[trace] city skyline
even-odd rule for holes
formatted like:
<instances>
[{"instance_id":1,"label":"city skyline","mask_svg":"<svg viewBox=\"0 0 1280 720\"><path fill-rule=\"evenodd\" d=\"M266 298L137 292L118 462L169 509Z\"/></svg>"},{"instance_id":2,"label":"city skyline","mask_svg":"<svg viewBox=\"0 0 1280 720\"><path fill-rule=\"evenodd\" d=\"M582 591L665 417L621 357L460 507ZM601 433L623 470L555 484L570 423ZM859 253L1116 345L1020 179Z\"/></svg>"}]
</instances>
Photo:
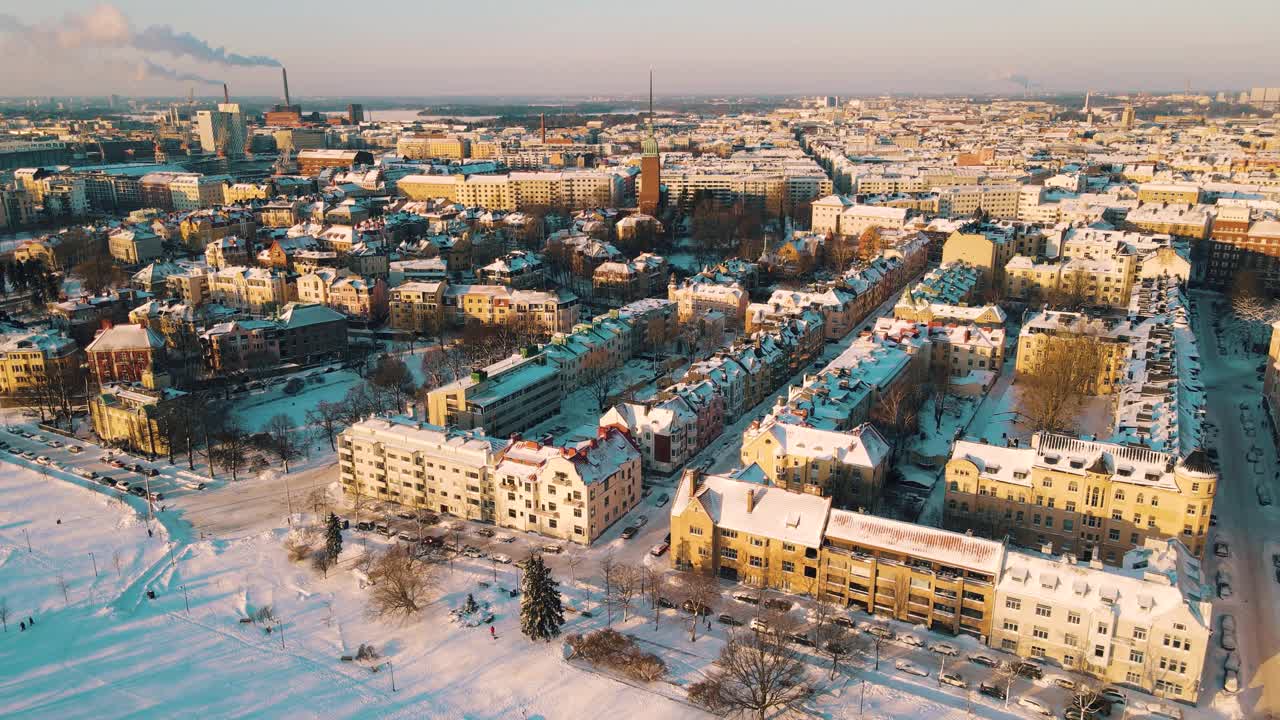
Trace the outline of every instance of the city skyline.
<instances>
[{"instance_id":1,"label":"city skyline","mask_svg":"<svg viewBox=\"0 0 1280 720\"><path fill-rule=\"evenodd\" d=\"M237 96L278 96L280 65L289 66L296 96L432 97L519 95L527 96L623 94L642 86L649 65L659 74L659 95L774 94L945 94L1095 91L1233 90L1275 83L1262 68L1280 66L1280 48L1267 40L1266 30L1280 20L1280 9L1258 2L1236 14L1201 16L1182 1L1162 5L1158 14L1141 4L1117 8L1091 0L1060 16L998 0L966 14L931 0L910 7L822 8L798 17L777 17L753 2L731 15L659 1L645 11L567 2L548 7L510 6L494 2L439 8L395 4L367 21L343 25L343 37L333 37L332 13L347 10L327 1L305 17L285 7L229 2L221 13L202 15L189 8L142 0L98 5L57 0L0 14L0 85L7 95L179 95L193 87L198 95L213 96L225 81ZM479 31L440 33L435 26L462 27L480 16L488 19L482 46L476 46ZM1200 59L1216 57L1211 69Z\"/></svg>"}]
</instances>

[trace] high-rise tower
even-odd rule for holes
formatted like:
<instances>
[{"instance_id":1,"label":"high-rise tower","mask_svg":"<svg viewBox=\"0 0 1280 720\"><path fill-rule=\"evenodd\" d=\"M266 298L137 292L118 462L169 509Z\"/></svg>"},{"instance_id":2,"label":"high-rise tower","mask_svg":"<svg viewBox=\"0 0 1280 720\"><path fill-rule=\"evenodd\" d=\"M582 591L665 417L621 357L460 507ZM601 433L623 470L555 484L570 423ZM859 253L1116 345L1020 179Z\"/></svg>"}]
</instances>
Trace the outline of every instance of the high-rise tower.
<instances>
[{"instance_id":1,"label":"high-rise tower","mask_svg":"<svg viewBox=\"0 0 1280 720\"><path fill-rule=\"evenodd\" d=\"M649 75L649 106L647 122L647 134L641 144L642 157L641 162L640 188L638 202L640 212L651 215L657 214L661 198L660 180L660 169L661 163L657 140L654 134L653 123L653 73L651 67Z\"/></svg>"}]
</instances>

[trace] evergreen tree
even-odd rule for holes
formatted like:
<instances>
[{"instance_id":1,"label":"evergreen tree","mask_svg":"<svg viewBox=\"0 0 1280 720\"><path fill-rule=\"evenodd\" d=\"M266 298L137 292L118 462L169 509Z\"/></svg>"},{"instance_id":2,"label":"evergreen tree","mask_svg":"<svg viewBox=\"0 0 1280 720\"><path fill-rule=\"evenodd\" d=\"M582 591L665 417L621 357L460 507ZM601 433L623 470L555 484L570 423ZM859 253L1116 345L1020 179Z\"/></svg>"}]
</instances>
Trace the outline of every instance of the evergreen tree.
<instances>
[{"instance_id":1,"label":"evergreen tree","mask_svg":"<svg viewBox=\"0 0 1280 720\"><path fill-rule=\"evenodd\" d=\"M331 562L335 562L338 558L342 549L342 538L340 522L335 514L331 513L327 519L326 538L326 544L325 551Z\"/></svg>"},{"instance_id":2,"label":"evergreen tree","mask_svg":"<svg viewBox=\"0 0 1280 720\"><path fill-rule=\"evenodd\" d=\"M564 622L561 598L557 583L551 576L540 556L535 554L530 557L524 576L521 609L521 620L522 632L532 640L540 639L548 642L560 633L560 629Z\"/></svg>"}]
</instances>

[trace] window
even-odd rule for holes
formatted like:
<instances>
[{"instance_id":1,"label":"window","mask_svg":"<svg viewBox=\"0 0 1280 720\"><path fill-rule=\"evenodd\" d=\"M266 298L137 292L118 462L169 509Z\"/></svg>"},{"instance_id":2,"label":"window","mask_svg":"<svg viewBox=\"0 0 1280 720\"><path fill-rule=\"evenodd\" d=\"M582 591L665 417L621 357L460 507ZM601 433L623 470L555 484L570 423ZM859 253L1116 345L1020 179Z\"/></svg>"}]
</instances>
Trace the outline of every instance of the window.
<instances>
[{"instance_id":1,"label":"window","mask_svg":"<svg viewBox=\"0 0 1280 720\"><path fill-rule=\"evenodd\" d=\"M1003 629L1010 632L1018 632L1019 627L1017 623L1011 621L1005 620L1003 623Z\"/></svg>"},{"instance_id":2,"label":"window","mask_svg":"<svg viewBox=\"0 0 1280 720\"><path fill-rule=\"evenodd\" d=\"M757 568L762 568L764 565L763 559L757 556L749 556L749 566Z\"/></svg>"},{"instance_id":3,"label":"window","mask_svg":"<svg viewBox=\"0 0 1280 720\"><path fill-rule=\"evenodd\" d=\"M1147 632L1145 628L1135 627L1133 630L1133 639L1136 641L1140 641L1145 640L1147 636Z\"/></svg>"},{"instance_id":4,"label":"window","mask_svg":"<svg viewBox=\"0 0 1280 720\"><path fill-rule=\"evenodd\" d=\"M750 545L758 547L763 547L767 546L767 540L762 538L752 537L750 540Z\"/></svg>"},{"instance_id":5,"label":"window","mask_svg":"<svg viewBox=\"0 0 1280 720\"><path fill-rule=\"evenodd\" d=\"M1005 638L1001 640L1001 649L1007 652L1016 652L1018 645L1018 643L1016 639Z\"/></svg>"},{"instance_id":6,"label":"window","mask_svg":"<svg viewBox=\"0 0 1280 720\"><path fill-rule=\"evenodd\" d=\"M1140 673L1131 671L1126 671L1126 682L1132 684L1140 684L1142 677Z\"/></svg>"},{"instance_id":7,"label":"window","mask_svg":"<svg viewBox=\"0 0 1280 720\"><path fill-rule=\"evenodd\" d=\"M793 562L784 560L782 563L782 571L788 573L792 573L796 570Z\"/></svg>"},{"instance_id":8,"label":"window","mask_svg":"<svg viewBox=\"0 0 1280 720\"><path fill-rule=\"evenodd\" d=\"M1033 627L1033 638L1048 640L1048 633L1047 629L1039 627Z\"/></svg>"},{"instance_id":9,"label":"window","mask_svg":"<svg viewBox=\"0 0 1280 720\"><path fill-rule=\"evenodd\" d=\"M1099 622L1097 626L1097 634L1102 635L1107 635L1109 631L1108 626L1104 623Z\"/></svg>"},{"instance_id":10,"label":"window","mask_svg":"<svg viewBox=\"0 0 1280 720\"><path fill-rule=\"evenodd\" d=\"M1014 610L1020 610L1021 606L1021 602L1019 598L1010 597L1006 599L1005 607L1009 609Z\"/></svg>"},{"instance_id":11,"label":"window","mask_svg":"<svg viewBox=\"0 0 1280 720\"><path fill-rule=\"evenodd\" d=\"M1052 608L1047 605L1037 604L1035 612L1037 616L1046 617L1051 617L1052 612Z\"/></svg>"},{"instance_id":12,"label":"window","mask_svg":"<svg viewBox=\"0 0 1280 720\"><path fill-rule=\"evenodd\" d=\"M1067 620L1069 624L1073 624L1078 625L1081 623L1081 615L1078 613L1073 611L1068 613L1068 617Z\"/></svg>"},{"instance_id":13,"label":"window","mask_svg":"<svg viewBox=\"0 0 1280 720\"><path fill-rule=\"evenodd\" d=\"M1046 657L1046 650L1042 647L1033 645L1031 648L1031 656L1038 658L1042 658Z\"/></svg>"},{"instance_id":14,"label":"window","mask_svg":"<svg viewBox=\"0 0 1280 720\"><path fill-rule=\"evenodd\" d=\"M1106 650L1105 646L1101 645L1095 645L1094 652L1095 657L1100 658L1104 658L1106 654Z\"/></svg>"},{"instance_id":15,"label":"window","mask_svg":"<svg viewBox=\"0 0 1280 720\"><path fill-rule=\"evenodd\" d=\"M1073 634L1068 633L1064 635L1064 644L1073 647L1078 645L1078 637Z\"/></svg>"},{"instance_id":16,"label":"window","mask_svg":"<svg viewBox=\"0 0 1280 720\"><path fill-rule=\"evenodd\" d=\"M732 560L736 560L738 556L738 553L736 549L726 547L721 549L721 556L726 559Z\"/></svg>"},{"instance_id":17,"label":"window","mask_svg":"<svg viewBox=\"0 0 1280 720\"><path fill-rule=\"evenodd\" d=\"M728 538L737 538L738 534L737 532L726 528L721 528L719 532L721 537Z\"/></svg>"},{"instance_id":18,"label":"window","mask_svg":"<svg viewBox=\"0 0 1280 720\"><path fill-rule=\"evenodd\" d=\"M1114 528L1109 530L1108 536L1111 541L1119 541L1120 537L1120 531Z\"/></svg>"},{"instance_id":19,"label":"window","mask_svg":"<svg viewBox=\"0 0 1280 720\"><path fill-rule=\"evenodd\" d=\"M702 536L704 533L701 527L694 526L690 526L688 529L689 534L697 536Z\"/></svg>"},{"instance_id":20,"label":"window","mask_svg":"<svg viewBox=\"0 0 1280 720\"><path fill-rule=\"evenodd\" d=\"M1137 664L1142 664L1144 661L1144 652L1134 649L1130 649L1129 662Z\"/></svg>"}]
</instances>

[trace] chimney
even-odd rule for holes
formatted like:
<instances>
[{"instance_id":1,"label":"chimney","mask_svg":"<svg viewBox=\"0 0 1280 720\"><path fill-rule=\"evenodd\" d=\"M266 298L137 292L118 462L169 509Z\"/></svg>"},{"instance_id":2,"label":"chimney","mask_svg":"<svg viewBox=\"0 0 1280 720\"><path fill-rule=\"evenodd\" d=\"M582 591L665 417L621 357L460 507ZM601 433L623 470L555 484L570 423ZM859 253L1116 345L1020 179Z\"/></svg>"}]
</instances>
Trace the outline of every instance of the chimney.
<instances>
[{"instance_id":1,"label":"chimney","mask_svg":"<svg viewBox=\"0 0 1280 720\"><path fill-rule=\"evenodd\" d=\"M545 117L545 113L540 113L540 131L541 141L544 145L546 141L546 132Z\"/></svg>"},{"instance_id":2,"label":"chimney","mask_svg":"<svg viewBox=\"0 0 1280 720\"><path fill-rule=\"evenodd\" d=\"M746 509L749 515L754 509L755 500L754 496L755 490L754 486L747 489L746 504Z\"/></svg>"},{"instance_id":3,"label":"chimney","mask_svg":"<svg viewBox=\"0 0 1280 720\"><path fill-rule=\"evenodd\" d=\"M289 92L287 74L287 69L282 66L282 74L285 106L291 106Z\"/></svg>"},{"instance_id":4,"label":"chimney","mask_svg":"<svg viewBox=\"0 0 1280 720\"><path fill-rule=\"evenodd\" d=\"M686 469L683 473L682 481L687 487L689 497L693 497L697 489L698 471L695 469Z\"/></svg>"},{"instance_id":5,"label":"chimney","mask_svg":"<svg viewBox=\"0 0 1280 720\"><path fill-rule=\"evenodd\" d=\"M222 86L224 91L224 103L229 104L229 93L227 84L223 82Z\"/></svg>"}]
</instances>

